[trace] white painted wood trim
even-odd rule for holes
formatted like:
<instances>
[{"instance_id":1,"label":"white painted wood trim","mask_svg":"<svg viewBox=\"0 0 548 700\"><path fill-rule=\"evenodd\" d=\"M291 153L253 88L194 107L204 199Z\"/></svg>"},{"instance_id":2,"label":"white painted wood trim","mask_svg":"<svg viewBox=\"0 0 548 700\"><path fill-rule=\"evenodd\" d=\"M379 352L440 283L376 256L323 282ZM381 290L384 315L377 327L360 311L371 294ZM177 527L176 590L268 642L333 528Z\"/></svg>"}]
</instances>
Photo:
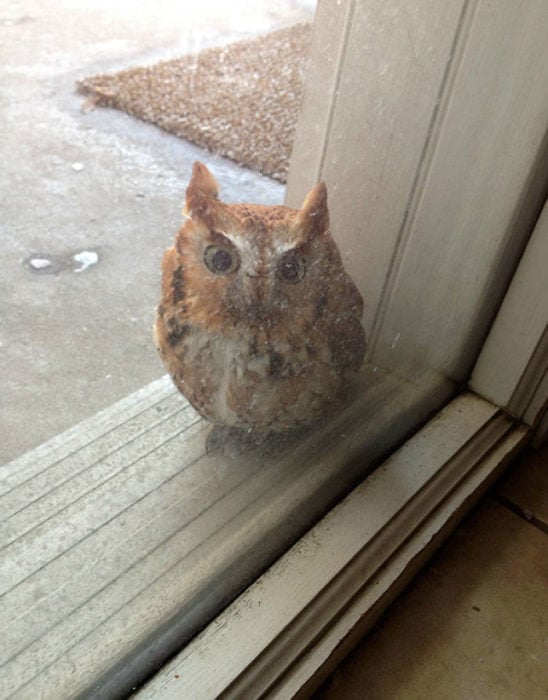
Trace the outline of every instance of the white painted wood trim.
<instances>
[{"instance_id":1,"label":"white painted wood trim","mask_svg":"<svg viewBox=\"0 0 548 700\"><path fill-rule=\"evenodd\" d=\"M456 52L441 99L440 114L434 126L420 185L411 203L397 262L389 278L377 335L372 337L374 361L410 376L424 365L442 372L456 381L466 382L484 342L486 330L502 300L543 205L548 185L546 162L546 125L548 121L548 44L545 31L548 21L548 2L533 0L522 5L511 0L473 0L469 5L455 47Z\"/></svg>"},{"instance_id":2,"label":"white painted wood trim","mask_svg":"<svg viewBox=\"0 0 548 700\"><path fill-rule=\"evenodd\" d=\"M523 5L512 0L413 0L324 1L319 4L303 103L291 161L286 200L290 206L300 206L306 192L317 179L324 179L328 187L332 229L347 267L365 299L364 323L370 340L368 355L372 362L412 379L424 367L441 372L458 383L466 382L541 208L548 183L546 163L546 125L548 117L548 45L544 31L548 21L548 3L544 0L531 0Z\"/></svg>"},{"instance_id":3,"label":"white painted wood trim","mask_svg":"<svg viewBox=\"0 0 548 700\"><path fill-rule=\"evenodd\" d=\"M548 370L548 202L538 221L507 293L476 363L470 382L471 388L481 395L531 424L538 419L548 398L548 389L545 378Z\"/></svg>"},{"instance_id":4,"label":"white painted wood trim","mask_svg":"<svg viewBox=\"0 0 548 700\"><path fill-rule=\"evenodd\" d=\"M411 9L408 0L371 0L367 2L320 0L316 15L303 103L292 154L286 197L288 206L300 206L307 192L319 178L325 180L328 188L332 231L338 243L346 266L365 299L364 323L369 336L379 307L393 256L398 243L425 146L428 140L448 65L452 60L454 37L458 34L467 0L456 0L433 4L432 0L414 0Z\"/></svg>"},{"instance_id":5,"label":"white painted wood trim","mask_svg":"<svg viewBox=\"0 0 548 700\"><path fill-rule=\"evenodd\" d=\"M284 699L310 690L339 658L357 629L363 633L416 570L426 555L439 543L524 443L528 428L516 425L490 403L467 393L450 404L328 514L196 638L135 696L140 700L167 700L190 697L194 699L275 697Z\"/></svg>"}]
</instances>

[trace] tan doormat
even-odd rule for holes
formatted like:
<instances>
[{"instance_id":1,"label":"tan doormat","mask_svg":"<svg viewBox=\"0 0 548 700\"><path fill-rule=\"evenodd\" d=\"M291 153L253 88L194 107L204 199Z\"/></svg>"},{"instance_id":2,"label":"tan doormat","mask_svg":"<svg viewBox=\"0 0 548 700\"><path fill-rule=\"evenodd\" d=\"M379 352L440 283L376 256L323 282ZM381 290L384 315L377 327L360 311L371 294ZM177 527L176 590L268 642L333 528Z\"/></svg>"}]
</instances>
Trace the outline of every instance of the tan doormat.
<instances>
[{"instance_id":1,"label":"tan doormat","mask_svg":"<svg viewBox=\"0 0 548 700\"><path fill-rule=\"evenodd\" d=\"M249 40L237 42L153 65L124 70L116 73L92 76L77 83L79 91L91 97L87 104L117 108L211 151L281 181L286 182L288 166L303 89L303 78L311 27L307 24L300 24Z\"/></svg>"}]
</instances>

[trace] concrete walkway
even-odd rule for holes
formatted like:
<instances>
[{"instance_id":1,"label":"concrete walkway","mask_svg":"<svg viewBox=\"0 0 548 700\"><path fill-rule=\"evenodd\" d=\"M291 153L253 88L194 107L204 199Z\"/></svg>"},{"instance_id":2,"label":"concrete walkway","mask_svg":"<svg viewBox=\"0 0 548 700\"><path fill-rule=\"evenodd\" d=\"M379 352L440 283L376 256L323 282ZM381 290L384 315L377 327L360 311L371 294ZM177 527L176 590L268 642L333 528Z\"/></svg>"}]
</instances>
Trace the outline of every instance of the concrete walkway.
<instances>
[{"instance_id":1,"label":"concrete walkway","mask_svg":"<svg viewBox=\"0 0 548 700\"><path fill-rule=\"evenodd\" d=\"M226 200L282 203L284 189L280 184L208 154L149 125L112 110L82 111L83 98L75 92L75 80L91 74L144 64L250 36L312 18L314 3L309 0L285 0L172 2L144 1L136 5L126 0L51 0L7 0L0 9L0 126L2 215L0 219L1 260L0 289L0 463L7 461L101 409L164 373L151 340L151 325L159 291L160 259L181 221L180 209L193 160L202 158L215 173Z\"/></svg>"}]
</instances>

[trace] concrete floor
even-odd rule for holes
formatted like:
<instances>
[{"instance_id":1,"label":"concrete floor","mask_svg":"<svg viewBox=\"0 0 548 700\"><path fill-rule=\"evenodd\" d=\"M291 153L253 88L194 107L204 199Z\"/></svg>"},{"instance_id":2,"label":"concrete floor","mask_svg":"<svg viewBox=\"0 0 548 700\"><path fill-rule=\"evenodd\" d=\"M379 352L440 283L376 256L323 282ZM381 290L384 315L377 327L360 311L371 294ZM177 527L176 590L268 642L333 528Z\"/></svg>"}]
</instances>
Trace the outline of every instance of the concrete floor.
<instances>
[{"instance_id":1,"label":"concrete floor","mask_svg":"<svg viewBox=\"0 0 548 700\"><path fill-rule=\"evenodd\" d=\"M529 450L462 524L372 631L347 658L315 696L314 700L538 700L548 697L548 449L548 445L540 451Z\"/></svg>"},{"instance_id":2,"label":"concrete floor","mask_svg":"<svg viewBox=\"0 0 548 700\"><path fill-rule=\"evenodd\" d=\"M127 0L50 0L7 0L0 5L0 127L2 216L0 222L2 273L0 277L0 463L9 460L108 405L164 373L151 340L151 325L159 291L159 261L180 223L180 211L192 162L200 157L216 174L225 200L282 203L284 190L280 184L241 168L116 111L99 109L85 113L74 82L88 75L157 61L313 18L312 0L282 0L173 2L146 0L135 5ZM97 263L85 268L72 257L87 251L97 256ZM52 264L46 269L31 269L30 259L48 259Z\"/></svg>"}]
</instances>

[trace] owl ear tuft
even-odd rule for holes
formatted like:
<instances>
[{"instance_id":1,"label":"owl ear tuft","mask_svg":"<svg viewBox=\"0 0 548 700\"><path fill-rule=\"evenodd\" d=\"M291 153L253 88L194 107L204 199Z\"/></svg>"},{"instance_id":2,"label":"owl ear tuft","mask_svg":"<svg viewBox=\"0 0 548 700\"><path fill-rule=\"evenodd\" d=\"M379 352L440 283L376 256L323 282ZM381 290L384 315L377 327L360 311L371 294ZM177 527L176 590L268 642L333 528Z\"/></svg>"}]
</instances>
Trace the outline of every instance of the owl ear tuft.
<instances>
[{"instance_id":1,"label":"owl ear tuft","mask_svg":"<svg viewBox=\"0 0 548 700\"><path fill-rule=\"evenodd\" d=\"M328 230L329 226L329 213L327 203L327 189L324 182L320 182L312 189L306 197L300 210L297 217L297 224L300 230L304 232L306 237L311 237L322 234Z\"/></svg>"},{"instance_id":2,"label":"owl ear tuft","mask_svg":"<svg viewBox=\"0 0 548 700\"><path fill-rule=\"evenodd\" d=\"M207 215L209 204L209 200L218 198L218 186L214 177L208 169L203 163L196 161L193 166L191 179L186 191L186 201L182 212L184 216L191 219L196 218L202 218Z\"/></svg>"}]
</instances>

